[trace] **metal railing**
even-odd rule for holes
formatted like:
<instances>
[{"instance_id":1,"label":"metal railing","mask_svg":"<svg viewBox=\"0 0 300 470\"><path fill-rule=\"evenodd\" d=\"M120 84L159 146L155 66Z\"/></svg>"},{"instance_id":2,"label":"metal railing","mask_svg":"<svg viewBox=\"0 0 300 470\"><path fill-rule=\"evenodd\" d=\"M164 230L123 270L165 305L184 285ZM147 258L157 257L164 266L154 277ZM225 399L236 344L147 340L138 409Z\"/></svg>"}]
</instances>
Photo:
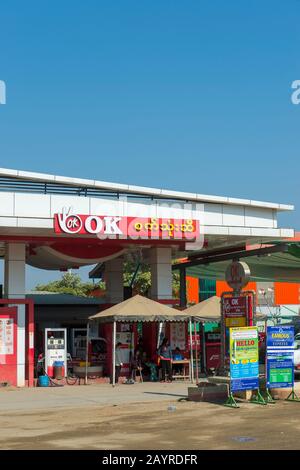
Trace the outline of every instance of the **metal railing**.
<instances>
[{"instance_id":1,"label":"metal railing","mask_svg":"<svg viewBox=\"0 0 300 470\"><path fill-rule=\"evenodd\" d=\"M124 190L120 191L84 186L84 187L74 184L67 184L63 183L23 180L17 179L19 178L0 177L0 192L14 192L40 194L65 195L99 198L106 198L118 200L123 197L131 199L138 199L147 200L152 202L154 201L175 202L173 201L184 203L190 201L179 198L170 198L169 196L159 195L146 195L138 192L133 194L129 191Z\"/></svg>"}]
</instances>

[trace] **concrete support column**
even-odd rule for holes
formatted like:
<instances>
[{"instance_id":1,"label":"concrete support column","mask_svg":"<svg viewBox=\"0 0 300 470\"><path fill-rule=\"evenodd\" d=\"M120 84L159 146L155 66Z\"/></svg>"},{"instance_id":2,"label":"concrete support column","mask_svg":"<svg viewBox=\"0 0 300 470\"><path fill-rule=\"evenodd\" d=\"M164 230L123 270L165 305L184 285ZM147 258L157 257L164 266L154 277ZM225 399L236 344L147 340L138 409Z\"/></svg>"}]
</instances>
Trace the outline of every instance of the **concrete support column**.
<instances>
[{"instance_id":1,"label":"concrete support column","mask_svg":"<svg viewBox=\"0 0 300 470\"><path fill-rule=\"evenodd\" d=\"M113 304L121 302L124 300L124 294L123 271L123 257L119 257L108 261L105 264L105 274L106 286L107 298L108 302Z\"/></svg>"},{"instance_id":2,"label":"concrete support column","mask_svg":"<svg viewBox=\"0 0 300 470\"><path fill-rule=\"evenodd\" d=\"M5 277L4 281L5 289L4 297L10 299L16 298L21 299L25 298L25 279L26 257L26 248L25 244L13 244L9 243L6 245L5 262ZM26 349L26 312L25 305L18 305L18 322L17 329L18 333L17 342L17 385L21 387L25 386Z\"/></svg>"},{"instance_id":3,"label":"concrete support column","mask_svg":"<svg viewBox=\"0 0 300 470\"><path fill-rule=\"evenodd\" d=\"M160 247L156 248L151 248L150 258L151 274L151 298L154 300L168 300L172 299L172 251L171 247L167 247L163 248Z\"/></svg>"},{"instance_id":4,"label":"concrete support column","mask_svg":"<svg viewBox=\"0 0 300 470\"><path fill-rule=\"evenodd\" d=\"M187 307L187 297L186 270L184 267L182 270L181 268L179 272L180 276L180 307L184 309Z\"/></svg>"}]
</instances>

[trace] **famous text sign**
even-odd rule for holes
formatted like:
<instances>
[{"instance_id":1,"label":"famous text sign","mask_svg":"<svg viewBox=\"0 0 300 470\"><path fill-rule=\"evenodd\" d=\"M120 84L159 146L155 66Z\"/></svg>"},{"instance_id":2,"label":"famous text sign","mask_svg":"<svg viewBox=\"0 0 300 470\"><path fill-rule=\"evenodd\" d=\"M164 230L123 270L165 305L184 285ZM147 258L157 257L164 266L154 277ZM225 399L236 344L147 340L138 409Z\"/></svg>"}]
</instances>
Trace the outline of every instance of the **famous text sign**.
<instances>
[{"instance_id":1,"label":"famous text sign","mask_svg":"<svg viewBox=\"0 0 300 470\"><path fill-rule=\"evenodd\" d=\"M280 326L276 327L267 327L267 385L269 389L278 388L292 388L294 384L294 326Z\"/></svg>"}]
</instances>

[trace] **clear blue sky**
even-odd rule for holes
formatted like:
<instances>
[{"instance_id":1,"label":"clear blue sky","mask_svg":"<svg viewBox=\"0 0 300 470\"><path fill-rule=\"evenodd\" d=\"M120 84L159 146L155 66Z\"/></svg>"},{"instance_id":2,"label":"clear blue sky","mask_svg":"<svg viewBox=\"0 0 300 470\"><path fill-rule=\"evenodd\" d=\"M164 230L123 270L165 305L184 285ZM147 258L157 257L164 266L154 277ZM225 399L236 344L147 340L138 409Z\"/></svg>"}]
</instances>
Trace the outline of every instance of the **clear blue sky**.
<instances>
[{"instance_id":1,"label":"clear blue sky","mask_svg":"<svg viewBox=\"0 0 300 470\"><path fill-rule=\"evenodd\" d=\"M0 80L5 80L7 87L7 104L0 107L0 166L143 185L288 203L294 203L298 208L294 215L284 216L281 223L299 229L300 197L299 188L300 107L291 104L291 83L300 77L299 30L300 0L205 1L159 0L69 1L11 0L0 5Z\"/></svg>"}]
</instances>

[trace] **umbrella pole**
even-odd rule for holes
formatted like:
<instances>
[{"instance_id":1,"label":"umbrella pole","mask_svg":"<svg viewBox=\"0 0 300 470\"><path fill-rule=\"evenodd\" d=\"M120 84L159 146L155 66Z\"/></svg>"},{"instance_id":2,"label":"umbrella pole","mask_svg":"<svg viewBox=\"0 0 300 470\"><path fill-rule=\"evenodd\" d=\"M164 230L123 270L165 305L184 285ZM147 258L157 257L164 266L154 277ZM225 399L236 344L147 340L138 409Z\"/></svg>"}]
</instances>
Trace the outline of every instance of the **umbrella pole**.
<instances>
[{"instance_id":1,"label":"umbrella pole","mask_svg":"<svg viewBox=\"0 0 300 470\"><path fill-rule=\"evenodd\" d=\"M191 317L189 321L190 331L190 352L191 370L191 382L194 383L194 363L193 348L193 344L192 327L192 321Z\"/></svg>"},{"instance_id":2,"label":"umbrella pole","mask_svg":"<svg viewBox=\"0 0 300 470\"><path fill-rule=\"evenodd\" d=\"M113 325L112 344L112 355L113 363L112 380L113 378L112 383L113 387L115 387L116 383L116 376L115 372L116 364L116 321L114 321Z\"/></svg>"},{"instance_id":3,"label":"umbrella pole","mask_svg":"<svg viewBox=\"0 0 300 470\"><path fill-rule=\"evenodd\" d=\"M85 385L88 385L88 372L89 348L89 343L90 329L90 325L88 321L87 325L87 329L86 344L86 353L85 370Z\"/></svg>"},{"instance_id":4,"label":"umbrella pole","mask_svg":"<svg viewBox=\"0 0 300 470\"><path fill-rule=\"evenodd\" d=\"M199 382L199 372L198 355L198 351L196 335L196 330L197 332L196 325L196 321L194 321L195 338L196 347L195 352L196 368L196 384L200 383Z\"/></svg>"},{"instance_id":5,"label":"umbrella pole","mask_svg":"<svg viewBox=\"0 0 300 470\"><path fill-rule=\"evenodd\" d=\"M161 344L161 339L163 327L163 323L161 322L160 321L158 331L157 346L157 350L158 350Z\"/></svg>"},{"instance_id":6,"label":"umbrella pole","mask_svg":"<svg viewBox=\"0 0 300 470\"><path fill-rule=\"evenodd\" d=\"M203 364L204 372L206 375L206 376L208 375L207 362L206 345L205 325L202 321L201 326L201 342L203 345Z\"/></svg>"}]
</instances>

